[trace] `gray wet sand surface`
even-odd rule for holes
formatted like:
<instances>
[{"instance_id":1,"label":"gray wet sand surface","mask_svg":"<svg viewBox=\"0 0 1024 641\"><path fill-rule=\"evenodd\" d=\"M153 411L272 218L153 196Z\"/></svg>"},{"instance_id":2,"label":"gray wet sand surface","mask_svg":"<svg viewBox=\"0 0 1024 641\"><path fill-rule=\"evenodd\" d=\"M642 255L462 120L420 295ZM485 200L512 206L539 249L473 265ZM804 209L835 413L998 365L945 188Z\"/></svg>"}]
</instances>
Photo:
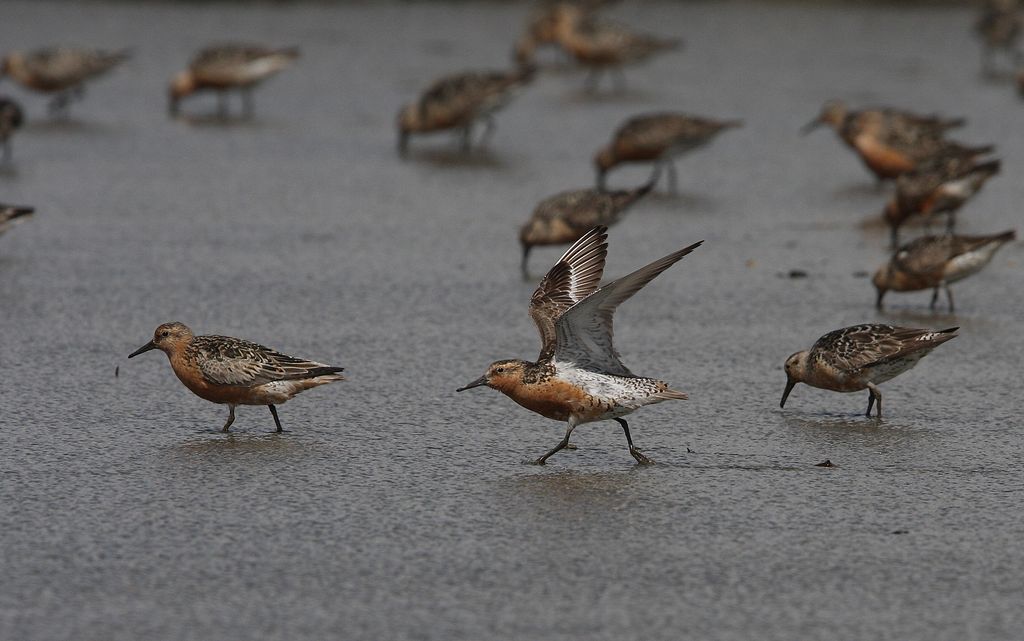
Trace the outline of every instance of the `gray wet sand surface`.
<instances>
[{"instance_id":1,"label":"gray wet sand surface","mask_svg":"<svg viewBox=\"0 0 1024 641\"><path fill-rule=\"evenodd\" d=\"M963 233L990 233L1019 225L1024 111L1008 85L981 79L966 8L626 2L612 15L649 31L686 37L687 48L628 72L626 93L588 98L577 73L547 72L500 116L490 148L462 158L448 136L414 139L406 161L396 158L393 115L434 77L457 69L504 66L528 7L502 4L246 5L9 2L0 29L5 49L62 41L137 49L134 60L94 85L66 122L46 121L44 100L0 84L23 100L32 121L14 138L16 165L0 172L0 201L34 203L39 214L0 239L2 317L0 411L0 639L67 639L1010 639L1021 634L1024 573L1019 386L1022 251L1018 243L1003 249L985 272L956 286L958 314L928 314L929 292L888 296L889 311L877 314L866 277L885 259L887 231L871 221L887 196L830 131L796 134L828 97L969 117L956 139L998 143L1005 170L961 214ZM558 443L563 425L531 414L490 389L453 393L499 357L535 357L539 343L526 311L529 294L561 249L536 249L529 283L519 277L517 229L541 197L592 182L591 155L627 115L657 108L744 119L747 124L679 162L682 195L654 194L611 231L608 275L615 277L698 239L707 242L619 310L616 340L628 366L689 393L691 400L642 409L630 419L634 440L660 465L638 469L615 422L584 425L573 436L580 447L539 468L520 464ZM305 393L279 409L287 433L276 436L266 407L240 408L231 436L217 433L228 412L185 391L159 352L124 360L170 319L347 367L348 381ZM798 386L782 412L783 360L830 329L865 321L962 328L962 335L883 388L886 416L880 423L862 418L868 394L842 395ZM301 61L258 91L253 122L171 121L166 116L165 83L199 46L229 38L302 45ZM610 175L613 186L638 183L647 169L629 168ZM216 102L208 96L184 104L190 114L210 113Z\"/></svg>"}]
</instances>

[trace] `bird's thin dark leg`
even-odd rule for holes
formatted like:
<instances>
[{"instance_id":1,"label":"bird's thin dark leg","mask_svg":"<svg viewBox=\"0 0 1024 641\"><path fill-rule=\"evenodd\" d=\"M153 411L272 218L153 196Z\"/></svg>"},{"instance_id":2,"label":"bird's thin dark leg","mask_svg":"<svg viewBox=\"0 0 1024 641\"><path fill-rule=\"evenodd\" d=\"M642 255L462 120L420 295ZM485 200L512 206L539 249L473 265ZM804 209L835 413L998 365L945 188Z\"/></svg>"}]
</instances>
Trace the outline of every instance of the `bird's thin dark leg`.
<instances>
[{"instance_id":1,"label":"bird's thin dark leg","mask_svg":"<svg viewBox=\"0 0 1024 641\"><path fill-rule=\"evenodd\" d=\"M227 420L222 429L222 432L227 433L229 432L229 428L235 419L235 405L229 405L229 416Z\"/></svg>"},{"instance_id":2,"label":"bird's thin dark leg","mask_svg":"<svg viewBox=\"0 0 1024 641\"><path fill-rule=\"evenodd\" d=\"M949 306L948 310L951 314L955 310L953 297L951 289L949 283L944 283L943 286L946 293Z\"/></svg>"},{"instance_id":3,"label":"bird's thin dark leg","mask_svg":"<svg viewBox=\"0 0 1024 641\"><path fill-rule=\"evenodd\" d=\"M876 405L876 417L881 419L882 413L882 395L876 384L868 382L868 389L873 395ZM866 414L870 418L870 413ZM868 411L870 412L870 406Z\"/></svg>"},{"instance_id":4,"label":"bird's thin dark leg","mask_svg":"<svg viewBox=\"0 0 1024 641\"><path fill-rule=\"evenodd\" d=\"M871 416L871 411L873 407L875 399L873 393L869 388L869 400L867 410L865 414L866 418Z\"/></svg>"},{"instance_id":5,"label":"bird's thin dark leg","mask_svg":"<svg viewBox=\"0 0 1024 641\"><path fill-rule=\"evenodd\" d=\"M946 232L951 234L954 230L956 221L955 216L955 212L947 212L946 228Z\"/></svg>"},{"instance_id":6,"label":"bird's thin dark leg","mask_svg":"<svg viewBox=\"0 0 1024 641\"><path fill-rule=\"evenodd\" d=\"M273 417L276 425L276 433L282 433L283 429L279 419L277 411L275 405L271 404L267 404Z\"/></svg>"},{"instance_id":7,"label":"bird's thin dark leg","mask_svg":"<svg viewBox=\"0 0 1024 641\"><path fill-rule=\"evenodd\" d=\"M572 432L576 425L573 421L570 420L564 437L557 446L533 462L533 464L540 465L546 464L546 460L551 456L569 445L569 439Z\"/></svg>"},{"instance_id":8,"label":"bird's thin dark leg","mask_svg":"<svg viewBox=\"0 0 1024 641\"><path fill-rule=\"evenodd\" d=\"M461 131L461 148L463 152L469 152L471 148L472 123L465 126Z\"/></svg>"},{"instance_id":9,"label":"bird's thin dark leg","mask_svg":"<svg viewBox=\"0 0 1024 641\"><path fill-rule=\"evenodd\" d=\"M57 94L48 104L48 110L51 116L62 116L66 115L66 111L70 100L69 94L65 91Z\"/></svg>"},{"instance_id":10,"label":"bird's thin dark leg","mask_svg":"<svg viewBox=\"0 0 1024 641\"><path fill-rule=\"evenodd\" d=\"M621 418L614 418L623 428L627 441L629 447L629 451L638 464L652 464L655 462L644 455L634 446L627 422Z\"/></svg>"},{"instance_id":11,"label":"bird's thin dark leg","mask_svg":"<svg viewBox=\"0 0 1024 641\"><path fill-rule=\"evenodd\" d=\"M930 309L934 310L936 306L939 295L939 286L936 286L933 290L933 295L930 304Z\"/></svg>"}]
</instances>

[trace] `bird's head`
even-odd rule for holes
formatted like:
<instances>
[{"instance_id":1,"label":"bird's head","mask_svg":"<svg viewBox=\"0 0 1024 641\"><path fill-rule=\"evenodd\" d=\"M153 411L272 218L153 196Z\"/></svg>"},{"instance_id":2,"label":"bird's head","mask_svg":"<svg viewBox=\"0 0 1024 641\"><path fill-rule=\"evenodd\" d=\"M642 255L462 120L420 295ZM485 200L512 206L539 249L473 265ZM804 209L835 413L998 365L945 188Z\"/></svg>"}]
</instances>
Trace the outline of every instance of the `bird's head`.
<instances>
[{"instance_id":1,"label":"bird's head","mask_svg":"<svg viewBox=\"0 0 1024 641\"><path fill-rule=\"evenodd\" d=\"M492 362L483 376L456 390L458 392L481 386L487 386L500 391L509 390L522 383L523 377L527 363L517 358Z\"/></svg>"},{"instance_id":2,"label":"bird's head","mask_svg":"<svg viewBox=\"0 0 1024 641\"><path fill-rule=\"evenodd\" d=\"M192 330L181 322L171 322L163 324L156 328L153 339L129 355L130 358L154 349L158 349L169 354L187 345L193 336Z\"/></svg>"},{"instance_id":3,"label":"bird's head","mask_svg":"<svg viewBox=\"0 0 1024 641\"><path fill-rule=\"evenodd\" d=\"M194 75L188 71L182 71L175 75L170 82L168 93L169 101L168 106L170 116L178 116L180 102L183 98L189 96L197 90L197 84Z\"/></svg>"},{"instance_id":4,"label":"bird's head","mask_svg":"<svg viewBox=\"0 0 1024 641\"><path fill-rule=\"evenodd\" d=\"M797 383L802 382L804 378L804 374L808 360L808 353L806 350L792 354L786 361L784 367L787 377L787 383L780 403L780 407L784 407L786 401L793 388Z\"/></svg>"}]
</instances>

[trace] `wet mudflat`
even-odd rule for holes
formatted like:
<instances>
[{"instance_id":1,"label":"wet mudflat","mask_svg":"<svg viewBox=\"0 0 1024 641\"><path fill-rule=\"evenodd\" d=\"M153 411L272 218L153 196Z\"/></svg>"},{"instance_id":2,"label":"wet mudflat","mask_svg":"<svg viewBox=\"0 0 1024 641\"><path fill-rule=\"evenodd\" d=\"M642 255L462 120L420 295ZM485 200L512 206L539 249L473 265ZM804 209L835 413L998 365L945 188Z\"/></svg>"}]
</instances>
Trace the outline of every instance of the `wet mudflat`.
<instances>
[{"instance_id":1,"label":"wet mudflat","mask_svg":"<svg viewBox=\"0 0 1024 641\"><path fill-rule=\"evenodd\" d=\"M464 67L502 67L528 7L487 4L259 6L11 2L0 27L5 48L67 42L137 48L135 60L95 85L67 122L47 122L42 100L19 93L34 120L15 138L16 167L0 172L0 200L34 204L40 213L0 239L0 539L0 637L14 639L797 639L1006 639L1019 635L1024 569L1020 387L1021 246L1004 248L986 272L956 287L958 314L928 313L928 293L888 296L889 311L877 314L866 277L886 258L887 230L870 222L887 197L830 132L796 135L828 97L968 116L960 140L998 143L1005 170L961 213L962 232L989 233L1019 225L1024 159L1020 105L1007 86L980 79L967 9L697 3L629 3L612 14L641 28L687 38L687 49L629 72L627 92L591 99L578 75L549 71L500 117L490 148L463 158L445 136L415 141L405 162L394 154L393 115L434 76ZM593 181L590 157L620 120L656 108L746 119L747 126L680 162L682 195L655 194L612 230L607 275L617 276L697 239L707 243L620 309L615 336L627 365L690 393L691 401L649 407L630 418L634 439L660 465L637 469L614 422L585 425L574 433L579 450L557 454L546 468L521 465L557 443L563 426L530 414L492 390L453 393L499 357L534 358L539 344L525 307L536 282L520 279L516 230L539 198ZM159 353L124 359L170 319L345 366L349 381L306 393L279 409L287 433L276 436L266 408L240 408L231 436L218 433L227 411L188 394ZM840 395L799 386L782 412L783 359L829 330L864 320L963 328L959 337L883 388L886 416L880 423L862 417L868 394ZM261 89L252 122L170 121L165 115L164 84L198 46L230 37L303 46L302 62ZM560 252L550 248L531 257L538 279ZM639 183L643 169L612 173L612 185ZM199 98L185 109L208 114L215 101Z\"/></svg>"}]
</instances>

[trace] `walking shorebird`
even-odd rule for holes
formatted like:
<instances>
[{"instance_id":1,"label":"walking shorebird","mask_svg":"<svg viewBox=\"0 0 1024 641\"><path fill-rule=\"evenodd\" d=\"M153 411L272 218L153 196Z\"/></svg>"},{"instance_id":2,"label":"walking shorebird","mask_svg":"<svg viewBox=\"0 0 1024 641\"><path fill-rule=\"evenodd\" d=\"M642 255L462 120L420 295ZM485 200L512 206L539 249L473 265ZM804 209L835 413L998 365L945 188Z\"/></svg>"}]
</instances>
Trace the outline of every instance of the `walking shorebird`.
<instances>
[{"instance_id":1,"label":"walking shorebird","mask_svg":"<svg viewBox=\"0 0 1024 641\"><path fill-rule=\"evenodd\" d=\"M282 404L304 390L345 379L340 373L344 368L331 366L286 355L261 345L240 339L222 336L194 336L191 330L179 321L160 325L155 331L153 340L127 356L131 358L157 348L166 354L174 372L182 383L197 396L212 402L229 405L229 416L221 431L228 432L235 418L235 407L239 405L267 405L274 419L277 433L283 432L275 405Z\"/></svg>"},{"instance_id":2,"label":"walking shorebird","mask_svg":"<svg viewBox=\"0 0 1024 641\"><path fill-rule=\"evenodd\" d=\"M590 11L574 3L561 3L556 8L553 20L555 37L560 45L575 59L577 63L588 70L586 85L589 91L595 91L601 74L607 72L616 74L620 90L624 89L624 77L622 71L623 66L641 63L657 53L681 48L683 42L677 38L665 38L636 32L615 23L595 19Z\"/></svg>"},{"instance_id":3,"label":"walking shorebird","mask_svg":"<svg viewBox=\"0 0 1024 641\"><path fill-rule=\"evenodd\" d=\"M632 117L620 126L613 135L612 141L595 155L594 161L597 171L597 186L604 190L606 173L618 164L629 162L655 162L657 166L667 165L670 189L674 194L677 189L677 178L674 162L676 157L705 145L724 130L742 126L742 121L737 120L721 121L678 113L652 113Z\"/></svg>"},{"instance_id":4,"label":"walking shorebird","mask_svg":"<svg viewBox=\"0 0 1024 641\"><path fill-rule=\"evenodd\" d=\"M0 77L9 76L25 88L54 96L49 103L50 114L61 114L66 112L72 100L81 98L84 94L84 83L104 74L130 57L130 50L108 51L104 50L66 47L54 47L25 52L18 51L7 54L0 63Z\"/></svg>"},{"instance_id":5,"label":"walking shorebird","mask_svg":"<svg viewBox=\"0 0 1024 641\"><path fill-rule=\"evenodd\" d=\"M917 170L903 174L896 181L896 190L883 211L883 217L890 226L892 247L897 247L899 243L899 229L911 217L917 215L925 217L925 222L929 223L940 214L947 214L947 231L951 232L955 227L957 211L972 197L977 193L990 178L999 173L1001 164L998 159L977 164L971 157L952 156L939 158Z\"/></svg>"},{"instance_id":6,"label":"walking shorebird","mask_svg":"<svg viewBox=\"0 0 1024 641\"><path fill-rule=\"evenodd\" d=\"M404 106L398 116L398 150L403 156L406 152L410 135L449 130L460 132L463 151L470 151L473 125L478 121L484 121L485 131L479 143L483 147L495 128L493 115L509 103L532 79L535 73L535 67L525 66L513 71L466 72L442 77L427 88L416 102Z\"/></svg>"},{"instance_id":7,"label":"walking shorebird","mask_svg":"<svg viewBox=\"0 0 1024 641\"><path fill-rule=\"evenodd\" d=\"M870 417L872 406L877 401L877 417L881 417L882 395L877 386L914 367L918 361L939 345L957 336L958 327L939 330L904 328L881 324L861 324L833 331L819 338L811 348L791 355L785 362L787 382L780 404L782 408L794 386L801 382L818 388L846 393L869 389L869 401L866 416Z\"/></svg>"},{"instance_id":8,"label":"walking shorebird","mask_svg":"<svg viewBox=\"0 0 1024 641\"><path fill-rule=\"evenodd\" d=\"M8 162L12 156L11 145L10 140L15 130L21 127L24 121L24 116L23 111L18 103L11 99L5 96L0 96L0 144L4 148L0 157L0 162Z\"/></svg>"},{"instance_id":9,"label":"walking shorebird","mask_svg":"<svg viewBox=\"0 0 1024 641\"><path fill-rule=\"evenodd\" d=\"M982 71L987 74L995 74L995 54L1001 51L1007 55L1015 68L1019 68L1024 59L1019 44L1022 28L1022 18L1017 0L989 0L985 5L975 24L975 31L982 41L983 48L982 57Z\"/></svg>"},{"instance_id":10,"label":"walking shorebird","mask_svg":"<svg viewBox=\"0 0 1024 641\"><path fill-rule=\"evenodd\" d=\"M590 230L599 225L607 227L617 222L632 205L652 190L658 177L656 172L648 182L638 188L630 190L606 191L591 188L561 192L542 201L535 207L530 220L520 228L520 242L523 248L521 267L524 278L528 276L528 256L534 246L563 245L577 241Z\"/></svg>"},{"instance_id":11,"label":"walking shorebird","mask_svg":"<svg viewBox=\"0 0 1024 641\"><path fill-rule=\"evenodd\" d=\"M944 135L950 129L962 126L966 121L962 118L947 118L936 115L924 115L888 108L870 108L851 112L841 101L828 101L818 116L801 130L806 134L821 124L829 125L846 145L856 152L868 170L873 173L878 181L893 179L932 161L937 157L957 155L976 157L993 151L993 146L968 147L945 139Z\"/></svg>"},{"instance_id":12,"label":"walking shorebird","mask_svg":"<svg viewBox=\"0 0 1024 641\"><path fill-rule=\"evenodd\" d=\"M589 20L604 5L609 3L598 0L558 0L551 2L545 2L540 4L532 10L528 19L525 31L517 41L514 50L514 59L518 65L536 64L535 58L538 47L561 47L558 37L558 22L562 14L563 6L570 6L577 7L581 13L583 20Z\"/></svg>"},{"instance_id":13,"label":"walking shorebird","mask_svg":"<svg viewBox=\"0 0 1024 641\"><path fill-rule=\"evenodd\" d=\"M175 75L169 87L169 112L171 116L178 116L181 99L201 91L215 91L218 95L218 117L225 118L229 116L228 91L237 90L241 95L243 103L243 116L248 118L253 115L252 89L270 77L291 66L300 54L298 47L274 48L252 44L230 43L207 47L199 51L190 62L187 69Z\"/></svg>"},{"instance_id":14,"label":"walking shorebird","mask_svg":"<svg viewBox=\"0 0 1024 641\"><path fill-rule=\"evenodd\" d=\"M950 285L980 271L989 264L998 249L1016 239L1015 230L1010 230L999 234L983 236L961 236L951 235L922 237L900 248L885 266L881 267L874 275L872 281L877 291L876 308L881 309L884 295L889 290L901 292L933 289L930 307L935 308L941 287L946 293L950 312L954 312L954 303Z\"/></svg>"},{"instance_id":15,"label":"walking shorebird","mask_svg":"<svg viewBox=\"0 0 1024 641\"><path fill-rule=\"evenodd\" d=\"M14 225L20 222L26 217L34 213L36 208L27 206L19 206L0 203L0 236Z\"/></svg>"},{"instance_id":16,"label":"walking shorebird","mask_svg":"<svg viewBox=\"0 0 1024 641\"><path fill-rule=\"evenodd\" d=\"M684 400L688 397L659 380L634 375L621 361L612 341L612 320L615 309L662 272L699 246L703 241L684 248L599 288L607 252L607 229L599 225L570 247L543 279L531 298L530 313L541 334L542 348L537 362L513 359L492 362L484 375L456 391L485 386L498 390L522 406L547 418L568 422L562 442L533 462L542 466L551 455L568 446L571 433L579 424L610 419L616 420L623 428L631 455L640 465L653 462L634 446L627 423L622 417L643 406L669 400Z\"/></svg>"}]
</instances>

